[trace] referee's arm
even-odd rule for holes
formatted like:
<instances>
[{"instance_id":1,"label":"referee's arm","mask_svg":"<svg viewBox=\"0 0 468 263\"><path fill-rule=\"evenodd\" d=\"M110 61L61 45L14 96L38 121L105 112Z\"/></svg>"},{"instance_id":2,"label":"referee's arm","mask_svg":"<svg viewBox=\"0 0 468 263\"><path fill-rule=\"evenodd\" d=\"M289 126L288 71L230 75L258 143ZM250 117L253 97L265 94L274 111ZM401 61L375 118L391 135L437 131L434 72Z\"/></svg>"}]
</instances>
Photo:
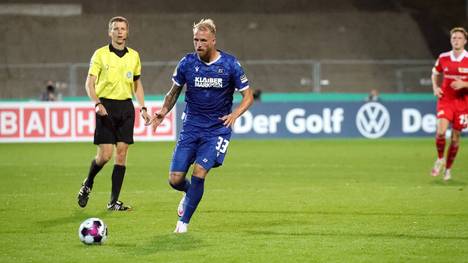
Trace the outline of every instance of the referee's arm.
<instances>
[{"instance_id":1,"label":"referee's arm","mask_svg":"<svg viewBox=\"0 0 468 263\"><path fill-rule=\"evenodd\" d=\"M86 91L88 95L88 96L97 108L97 113L102 116L107 115L107 111L106 110L102 104L101 105L98 97L97 97L95 89L95 85L97 77L93 75L89 74L88 74L85 85Z\"/></svg>"},{"instance_id":2,"label":"referee's arm","mask_svg":"<svg viewBox=\"0 0 468 263\"><path fill-rule=\"evenodd\" d=\"M97 77L93 75L89 74L88 74L85 85L87 94L91 100L94 104L99 103L99 99L97 97L95 89L95 84Z\"/></svg>"},{"instance_id":3,"label":"referee's arm","mask_svg":"<svg viewBox=\"0 0 468 263\"><path fill-rule=\"evenodd\" d=\"M134 81L134 90L135 96L137 100L139 105L140 105L142 118L145 120L145 125L149 125L150 117L146 109L144 99L144 91L142 83L140 78L138 78L138 79Z\"/></svg>"}]
</instances>

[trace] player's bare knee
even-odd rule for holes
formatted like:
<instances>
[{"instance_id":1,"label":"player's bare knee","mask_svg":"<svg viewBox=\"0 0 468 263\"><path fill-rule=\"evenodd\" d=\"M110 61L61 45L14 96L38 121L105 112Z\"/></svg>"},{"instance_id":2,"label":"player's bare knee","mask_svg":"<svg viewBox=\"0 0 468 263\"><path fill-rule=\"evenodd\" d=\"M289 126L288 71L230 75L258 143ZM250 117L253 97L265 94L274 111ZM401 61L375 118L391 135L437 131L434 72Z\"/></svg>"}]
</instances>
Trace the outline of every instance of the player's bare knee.
<instances>
[{"instance_id":1,"label":"player's bare knee","mask_svg":"<svg viewBox=\"0 0 468 263\"><path fill-rule=\"evenodd\" d=\"M185 179L185 175L184 173L176 172L170 172L169 175L169 182L171 185L175 185L179 184Z\"/></svg>"},{"instance_id":2,"label":"player's bare knee","mask_svg":"<svg viewBox=\"0 0 468 263\"><path fill-rule=\"evenodd\" d=\"M436 136L440 138L445 137L446 131L444 130L437 130L436 132Z\"/></svg>"},{"instance_id":3,"label":"player's bare knee","mask_svg":"<svg viewBox=\"0 0 468 263\"><path fill-rule=\"evenodd\" d=\"M460 134L458 133L453 133L451 137L451 143L454 145L458 145L460 140Z\"/></svg>"},{"instance_id":4,"label":"player's bare knee","mask_svg":"<svg viewBox=\"0 0 468 263\"><path fill-rule=\"evenodd\" d=\"M180 174L176 173L170 173L169 176L169 183L173 185L179 184L182 180L182 176Z\"/></svg>"},{"instance_id":5,"label":"player's bare knee","mask_svg":"<svg viewBox=\"0 0 468 263\"><path fill-rule=\"evenodd\" d=\"M207 170L202 166L198 164L195 164L194 167L193 172L193 176L199 177L204 179L207 175L209 171L210 170Z\"/></svg>"}]
</instances>

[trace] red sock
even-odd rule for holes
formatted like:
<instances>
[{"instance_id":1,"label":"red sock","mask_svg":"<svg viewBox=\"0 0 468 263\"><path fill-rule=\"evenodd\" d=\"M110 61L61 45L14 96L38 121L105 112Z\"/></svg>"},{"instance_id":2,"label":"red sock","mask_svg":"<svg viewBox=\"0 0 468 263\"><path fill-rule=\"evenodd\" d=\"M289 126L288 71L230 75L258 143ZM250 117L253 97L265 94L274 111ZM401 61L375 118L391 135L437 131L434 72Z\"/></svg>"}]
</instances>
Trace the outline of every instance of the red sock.
<instances>
[{"instance_id":1,"label":"red sock","mask_svg":"<svg viewBox=\"0 0 468 263\"><path fill-rule=\"evenodd\" d=\"M438 136L437 134L436 139L436 148L438 153L438 157L439 159L443 158L444 154L446 141L445 136Z\"/></svg>"},{"instance_id":2,"label":"red sock","mask_svg":"<svg viewBox=\"0 0 468 263\"><path fill-rule=\"evenodd\" d=\"M448 150L446 164L446 169L450 169L454 161L458 151L459 147L459 145L457 144L454 145L452 142Z\"/></svg>"}]
</instances>

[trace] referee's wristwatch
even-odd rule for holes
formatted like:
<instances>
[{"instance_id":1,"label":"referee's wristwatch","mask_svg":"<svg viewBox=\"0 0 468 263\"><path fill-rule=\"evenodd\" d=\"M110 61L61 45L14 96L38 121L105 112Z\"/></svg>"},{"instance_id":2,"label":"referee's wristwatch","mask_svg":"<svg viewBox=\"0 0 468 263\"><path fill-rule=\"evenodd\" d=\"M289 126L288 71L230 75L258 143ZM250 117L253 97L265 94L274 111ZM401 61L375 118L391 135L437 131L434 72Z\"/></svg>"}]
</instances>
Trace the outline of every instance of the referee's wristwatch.
<instances>
[{"instance_id":1,"label":"referee's wristwatch","mask_svg":"<svg viewBox=\"0 0 468 263\"><path fill-rule=\"evenodd\" d=\"M140 113L142 113L143 111L147 112L147 108L143 106L142 108L141 106Z\"/></svg>"}]
</instances>

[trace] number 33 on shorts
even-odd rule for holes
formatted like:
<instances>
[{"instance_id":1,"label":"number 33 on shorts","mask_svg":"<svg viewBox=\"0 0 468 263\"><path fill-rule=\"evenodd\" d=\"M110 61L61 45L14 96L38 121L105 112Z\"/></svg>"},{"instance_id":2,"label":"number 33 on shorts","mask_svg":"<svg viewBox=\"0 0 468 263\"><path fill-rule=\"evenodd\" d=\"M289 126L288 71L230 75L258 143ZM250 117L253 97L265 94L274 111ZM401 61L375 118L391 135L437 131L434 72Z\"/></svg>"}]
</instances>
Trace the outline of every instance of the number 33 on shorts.
<instances>
[{"instance_id":1,"label":"number 33 on shorts","mask_svg":"<svg viewBox=\"0 0 468 263\"><path fill-rule=\"evenodd\" d=\"M218 152L223 154L226 153L228 145L229 145L229 140L222 138L224 137L219 136L218 139L217 146L216 144L216 149Z\"/></svg>"}]
</instances>

